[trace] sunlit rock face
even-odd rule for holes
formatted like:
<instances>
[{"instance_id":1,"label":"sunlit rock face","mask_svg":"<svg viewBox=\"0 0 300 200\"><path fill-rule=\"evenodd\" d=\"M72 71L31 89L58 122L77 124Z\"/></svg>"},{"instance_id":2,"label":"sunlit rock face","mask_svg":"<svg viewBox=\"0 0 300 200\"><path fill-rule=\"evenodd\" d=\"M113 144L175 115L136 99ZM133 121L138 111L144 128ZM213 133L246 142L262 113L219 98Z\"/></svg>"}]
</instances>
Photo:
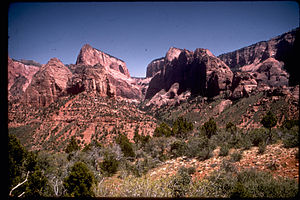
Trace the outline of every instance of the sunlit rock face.
<instances>
[{"instance_id":1,"label":"sunlit rock face","mask_svg":"<svg viewBox=\"0 0 300 200\"><path fill-rule=\"evenodd\" d=\"M110 68L112 69L120 72L128 77L130 77L130 75L125 63L125 62L117 58L103 52L92 47L88 44L85 44L81 49L79 54L77 58L76 65L88 65L93 66L97 64L100 64L106 68Z\"/></svg>"},{"instance_id":2,"label":"sunlit rock face","mask_svg":"<svg viewBox=\"0 0 300 200\"><path fill-rule=\"evenodd\" d=\"M26 90L24 96L24 100L26 104L34 106L40 106L42 107L47 106L58 99L62 95L66 94L67 84L68 80L72 77L72 73L60 60L56 58L52 58L48 63L40 68L38 72L34 75L30 84Z\"/></svg>"},{"instance_id":3,"label":"sunlit rock face","mask_svg":"<svg viewBox=\"0 0 300 200\"><path fill-rule=\"evenodd\" d=\"M11 100L19 100L22 96L29 85L31 81L33 76L40 68L39 66L27 64L21 63L23 62L12 60L9 56L8 59L8 99Z\"/></svg>"}]
</instances>

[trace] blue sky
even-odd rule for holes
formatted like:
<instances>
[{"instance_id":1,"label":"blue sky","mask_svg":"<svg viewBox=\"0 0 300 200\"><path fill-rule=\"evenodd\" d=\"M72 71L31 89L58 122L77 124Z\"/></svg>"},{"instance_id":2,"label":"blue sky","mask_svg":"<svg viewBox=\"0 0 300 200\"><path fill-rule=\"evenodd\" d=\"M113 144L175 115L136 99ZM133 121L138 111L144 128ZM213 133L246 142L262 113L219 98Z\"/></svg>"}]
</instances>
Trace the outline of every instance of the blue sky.
<instances>
[{"instance_id":1,"label":"blue sky","mask_svg":"<svg viewBox=\"0 0 300 200\"><path fill-rule=\"evenodd\" d=\"M53 3L15 3L10 5L8 15L8 55L15 59L31 59L43 64L47 63L52 57L57 57L65 64L75 63L81 47L87 43L96 48L125 61L131 76L144 77L147 65L156 58L163 57L171 46L193 50L197 48L207 48L215 55L226 53L263 40L267 40L299 26L299 7L297 3L292 1L258 2L242 2L125 2Z\"/></svg>"}]
</instances>

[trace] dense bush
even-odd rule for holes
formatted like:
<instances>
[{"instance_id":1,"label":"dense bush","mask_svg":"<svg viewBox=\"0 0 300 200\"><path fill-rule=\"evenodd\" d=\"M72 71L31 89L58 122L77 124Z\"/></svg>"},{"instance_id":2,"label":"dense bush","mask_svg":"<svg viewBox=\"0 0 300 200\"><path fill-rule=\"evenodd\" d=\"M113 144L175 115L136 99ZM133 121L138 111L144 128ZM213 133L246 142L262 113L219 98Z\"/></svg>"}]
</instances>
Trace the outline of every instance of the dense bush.
<instances>
[{"instance_id":1,"label":"dense bush","mask_svg":"<svg viewBox=\"0 0 300 200\"><path fill-rule=\"evenodd\" d=\"M209 139L205 136L201 137L193 137L189 138L189 141L188 141L185 155L191 158L194 157L195 157L199 160L205 160L211 157L212 155L212 151L214 150L215 146L215 144L211 143Z\"/></svg>"},{"instance_id":2,"label":"dense bush","mask_svg":"<svg viewBox=\"0 0 300 200\"><path fill-rule=\"evenodd\" d=\"M176 142L172 143L170 152L172 156L176 157L174 158L179 157L185 155L187 147L186 143L184 141L178 140L179 141L174 141Z\"/></svg>"},{"instance_id":3,"label":"dense bush","mask_svg":"<svg viewBox=\"0 0 300 200\"><path fill-rule=\"evenodd\" d=\"M265 128L269 129L269 138L267 139L272 140L271 128L275 126L277 123L277 118L271 111L267 111L269 112L262 118L261 123Z\"/></svg>"},{"instance_id":4,"label":"dense bush","mask_svg":"<svg viewBox=\"0 0 300 200\"><path fill-rule=\"evenodd\" d=\"M251 198L290 198L298 196L298 183L294 180L279 177L275 179L270 173L266 172L257 171L253 169L247 170L243 170L237 173L235 172L225 171L221 169L212 174L204 180L202 182L201 186L201 190L191 187L198 192L192 191L193 195L204 197L233 197L240 198L244 197Z\"/></svg>"},{"instance_id":5,"label":"dense bush","mask_svg":"<svg viewBox=\"0 0 300 200\"><path fill-rule=\"evenodd\" d=\"M227 156L229 152L229 145L226 143L222 145L220 149L219 156Z\"/></svg>"},{"instance_id":6,"label":"dense bush","mask_svg":"<svg viewBox=\"0 0 300 200\"><path fill-rule=\"evenodd\" d=\"M132 143L130 143L127 137L128 136L126 136L122 134L121 134L116 138L116 142L120 147L125 157L135 157L135 153L133 149Z\"/></svg>"},{"instance_id":7,"label":"dense bush","mask_svg":"<svg viewBox=\"0 0 300 200\"><path fill-rule=\"evenodd\" d=\"M188 132L193 130L193 128L194 128L192 123L187 121L186 119L182 117L178 117L173 123L172 129L172 133L175 137L180 138L187 138L187 134Z\"/></svg>"},{"instance_id":8,"label":"dense bush","mask_svg":"<svg viewBox=\"0 0 300 200\"><path fill-rule=\"evenodd\" d=\"M283 143L285 148L291 148L298 147L299 145L299 126L295 126L290 129L291 130L286 129L284 130Z\"/></svg>"},{"instance_id":9,"label":"dense bush","mask_svg":"<svg viewBox=\"0 0 300 200\"><path fill-rule=\"evenodd\" d=\"M299 124L299 120L285 120L282 125L282 128L286 128L286 129L290 130L292 127L300 125Z\"/></svg>"},{"instance_id":10,"label":"dense bush","mask_svg":"<svg viewBox=\"0 0 300 200\"><path fill-rule=\"evenodd\" d=\"M116 158L116 157L113 153L109 152L105 152L104 159L100 164L99 163L101 173L102 173L107 176L111 176L115 174L117 172L119 164L119 162Z\"/></svg>"},{"instance_id":11,"label":"dense bush","mask_svg":"<svg viewBox=\"0 0 300 200\"><path fill-rule=\"evenodd\" d=\"M71 169L71 170L69 174L64 180L64 187L66 188L67 192L66 196L77 197L85 197L94 196L92 189L93 184L95 183L95 179L93 174L84 163L80 162L76 162Z\"/></svg>"},{"instance_id":12,"label":"dense bush","mask_svg":"<svg viewBox=\"0 0 300 200\"><path fill-rule=\"evenodd\" d=\"M194 168L188 169L190 168L181 167L173 178L169 187L171 189L173 198L174 197L184 197L189 191L190 184L192 180L191 177L191 173L192 175L195 171L195 169Z\"/></svg>"},{"instance_id":13,"label":"dense bush","mask_svg":"<svg viewBox=\"0 0 300 200\"><path fill-rule=\"evenodd\" d=\"M72 153L74 151L80 150L80 148L78 144L78 142L73 135L65 150L66 153Z\"/></svg>"},{"instance_id":14,"label":"dense bush","mask_svg":"<svg viewBox=\"0 0 300 200\"><path fill-rule=\"evenodd\" d=\"M205 132L205 133L210 140L211 136L216 134L217 132L217 127L216 123L213 118L210 118L208 122L205 122L203 126L202 127Z\"/></svg>"},{"instance_id":15,"label":"dense bush","mask_svg":"<svg viewBox=\"0 0 300 200\"><path fill-rule=\"evenodd\" d=\"M236 151L234 152L230 155L231 157L230 161L231 160L233 162L237 162L241 160L242 156L242 152L240 151Z\"/></svg>"},{"instance_id":16,"label":"dense bush","mask_svg":"<svg viewBox=\"0 0 300 200\"><path fill-rule=\"evenodd\" d=\"M11 196L17 196L22 195L20 196L26 197L43 196L48 181L41 171L41 170L37 164L37 158L36 154L32 152L28 152L21 144L19 140L13 135L9 134L8 137L8 165L9 163L8 172L8 193ZM13 190L13 188L23 182L23 184Z\"/></svg>"},{"instance_id":17,"label":"dense bush","mask_svg":"<svg viewBox=\"0 0 300 200\"><path fill-rule=\"evenodd\" d=\"M160 137L164 136L167 137L171 136L172 132L171 128L164 122L162 123L154 130L153 137Z\"/></svg>"}]
</instances>

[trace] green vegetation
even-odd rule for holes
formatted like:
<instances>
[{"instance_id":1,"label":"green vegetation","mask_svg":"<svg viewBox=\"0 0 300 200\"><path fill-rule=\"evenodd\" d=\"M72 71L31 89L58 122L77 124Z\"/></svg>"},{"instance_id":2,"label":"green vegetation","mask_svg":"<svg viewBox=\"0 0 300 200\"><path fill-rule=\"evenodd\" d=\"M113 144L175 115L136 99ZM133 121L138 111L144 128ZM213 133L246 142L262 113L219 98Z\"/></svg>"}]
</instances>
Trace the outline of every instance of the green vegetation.
<instances>
[{"instance_id":1,"label":"green vegetation","mask_svg":"<svg viewBox=\"0 0 300 200\"><path fill-rule=\"evenodd\" d=\"M125 157L135 157L135 153L132 146L132 143L130 143L127 137L128 136L126 136L122 134L121 134L116 138L116 142L119 146L120 144L120 147Z\"/></svg>"},{"instance_id":2,"label":"green vegetation","mask_svg":"<svg viewBox=\"0 0 300 200\"><path fill-rule=\"evenodd\" d=\"M117 127L111 132L106 131L97 126L89 144L81 150L77 140L79 133L72 137L64 147L62 152L51 151L28 152L14 135L9 134L9 192L18 184L27 179L25 183L11 192L11 196L35 197L39 196L70 197L181 197L221 198L225 197L248 198L256 197L260 198L273 197L277 198L294 197L298 194L298 183L292 179L274 177L269 173L253 170L237 169L236 163L243 159L243 151L254 146L258 147L258 154L264 154L267 148L267 143L272 144L282 141L284 148L293 148L298 146L299 127L295 121L286 120L280 128L275 129L272 123L267 123L267 117L261 116L261 121L266 124L262 128L250 130L244 130L237 128L233 122L227 121L224 126L219 126L217 118L205 118L202 124L192 123L190 118L177 117L170 121L162 122L155 130L152 137L140 132L140 125L130 127L134 129L133 144L129 140L126 133L121 133L123 128ZM199 162L211 158L216 147L220 148L219 156L224 157L221 166L215 167L216 171L200 180L191 178L196 168L180 168L175 175L153 179L151 169L164 165L166 160L180 157L187 160L196 158ZM67 132L66 128L60 128L60 124L48 130L54 146L57 144L55 135ZM111 134L113 141L109 144L103 143L100 137L101 133L105 136ZM30 126L25 126L19 129L9 129L17 135L21 135L22 130L29 130ZM278 163L268 163L267 170L278 170ZM78 131L88 125L84 124L79 126ZM50 131L56 128L52 136ZM268 140L271 130L272 138ZM230 149L234 149L232 153Z\"/></svg>"},{"instance_id":3,"label":"green vegetation","mask_svg":"<svg viewBox=\"0 0 300 200\"><path fill-rule=\"evenodd\" d=\"M160 124L159 127L157 127L154 131L153 136L156 137L161 137L163 136L168 137L172 135L172 131L170 127L164 122Z\"/></svg>"},{"instance_id":4,"label":"green vegetation","mask_svg":"<svg viewBox=\"0 0 300 200\"><path fill-rule=\"evenodd\" d=\"M87 197L94 196L94 194L92 190L92 187L95 181L94 175L93 174L84 163L80 162L76 162L71 169L70 173L69 174L64 180L64 187L66 188L67 192L66 196L75 197Z\"/></svg>"},{"instance_id":5,"label":"green vegetation","mask_svg":"<svg viewBox=\"0 0 300 200\"><path fill-rule=\"evenodd\" d=\"M204 123L203 127L202 127L205 132L206 136L210 139L212 135L215 135L217 131L217 127L216 123L213 118L210 118L208 122Z\"/></svg>"},{"instance_id":6,"label":"green vegetation","mask_svg":"<svg viewBox=\"0 0 300 200\"><path fill-rule=\"evenodd\" d=\"M47 179L46 178L41 171L40 167L37 164L37 158L35 153L29 152L21 145L19 140L13 135L9 134L8 137L8 162L9 160L8 183L9 185L8 190L9 196L32 197L42 196L46 187L47 183Z\"/></svg>"},{"instance_id":7,"label":"green vegetation","mask_svg":"<svg viewBox=\"0 0 300 200\"><path fill-rule=\"evenodd\" d=\"M104 158L103 162L100 163L100 169L103 174L107 176L111 176L115 174L117 171L118 170L119 162L120 161L116 160L116 156L112 153L106 152L104 156Z\"/></svg>"},{"instance_id":8,"label":"green vegetation","mask_svg":"<svg viewBox=\"0 0 300 200\"><path fill-rule=\"evenodd\" d=\"M275 126L277 123L277 118L270 110L263 118L261 121L261 123L264 127L269 129L269 138L267 139L272 140L271 128Z\"/></svg>"},{"instance_id":9,"label":"green vegetation","mask_svg":"<svg viewBox=\"0 0 300 200\"><path fill-rule=\"evenodd\" d=\"M76 151L80 150L80 147L78 145L78 141L74 138L76 137L73 136L70 141L65 150L66 153L73 153L71 152Z\"/></svg>"}]
</instances>

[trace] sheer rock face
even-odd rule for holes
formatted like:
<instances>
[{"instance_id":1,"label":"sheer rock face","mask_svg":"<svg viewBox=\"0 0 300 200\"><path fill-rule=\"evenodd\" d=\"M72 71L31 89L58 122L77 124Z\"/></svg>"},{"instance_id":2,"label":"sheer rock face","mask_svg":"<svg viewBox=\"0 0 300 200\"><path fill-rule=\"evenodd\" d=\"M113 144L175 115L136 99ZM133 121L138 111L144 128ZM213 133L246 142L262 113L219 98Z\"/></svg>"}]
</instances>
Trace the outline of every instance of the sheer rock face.
<instances>
[{"instance_id":1,"label":"sheer rock face","mask_svg":"<svg viewBox=\"0 0 300 200\"><path fill-rule=\"evenodd\" d=\"M128 77L130 77L130 75L125 63L125 62L119 59L114 57L94 48L87 44L85 44L81 49L79 54L77 58L76 65L84 65L89 66L87 65L93 66L97 64L100 64L106 68L109 68L120 72Z\"/></svg>"},{"instance_id":2,"label":"sheer rock face","mask_svg":"<svg viewBox=\"0 0 300 200\"><path fill-rule=\"evenodd\" d=\"M77 65L73 73L73 74L72 78L70 78L67 84L67 93L72 94L76 94L80 93L84 91L88 93L92 92L100 94L100 96L107 96L111 97L115 96L116 92L116 88L111 84L107 76L107 73L105 69L102 65L98 64L97 64L93 66Z\"/></svg>"},{"instance_id":3,"label":"sheer rock face","mask_svg":"<svg viewBox=\"0 0 300 200\"><path fill-rule=\"evenodd\" d=\"M26 65L18 61L15 61L8 57L8 98L9 100L21 98L31 81L33 76L40 68L36 66L32 65Z\"/></svg>"},{"instance_id":4,"label":"sheer rock face","mask_svg":"<svg viewBox=\"0 0 300 200\"><path fill-rule=\"evenodd\" d=\"M258 83L264 83L270 86L275 86L288 85L289 80L289 76L287 72L289 72L292 79L296 79L294 73L296 64L291 62L293 59L295 62L296 40L296 35L299 34L299 28L294 30L271 39L271 40L259 42L257 43L232 52L223 54L218 57L229 66L232 70L240 70L246 72L250 72L256 74L256 79ZM298 57L296 60L299 61Z\"/></svg>"},{"instance_id":5,"label":"sheer rock face","mask_svg":"<svg viewBox=\"0 0 300 200\"><path fill-rule=\"evenodd\" d=\"M60 60L56 58L52 58L47 64L40 68L38 72L34 75L30 84L26 90L24 96L24 101L26 104L40 107L49 106L53 102L57 100L59 96L66 94L67 84L68 80L72 77L72 73Z\"/></svg>"},{"instance_id":6,"label":"sheer rock face","mask_svg":"<svg viewBox=\"0 0 300 200\"><path fill-rule=\"evenodd\" d=\"M284 60L284 54L290 49L291 49L295 41L296 31L293 31L286 33L271 39L271 40L259 42L244 48L228 53L222 54L218 57L223 61L231 68L238 68L247 65L253 64L255 65L271 57L276 59L280 61Z\"/></svg>"},{"instance_id":7,"label":"sheer rock face","mask_svg":"<svg viewBox=\"0 0 300 200\"><path fill-rule=\"evenodd\" d=\"M149 87L146 93L145 99L151 99L154 95L162 90L162 89L167 92L175 82L179 84L176 96L188 90L190 91L192 95L199 95L212 97L219 94L220 91L229 89L233 75L229 67L211 53L209 50L205 49L198 48L194 52L186 50L182 50L178 57L174 57L173 60L166 62L161 71L156 74L151 80L149 84Z\"/></svg>"},{"instance_id":8,"label":"sheer rock face","mask_svg":"<svg viewBox=\"0 0 300 200\"><path fill-rule=\"evenodd\" d=\"M152 77L163 68L164 65L169 62L172 62L173 59L178 58L178 57L183 50L182 49L174 48L176 47L171 47L166 54L165 57L153 60L147 67L146 76L147 78Z\"/></svg>"}]
</instances>

